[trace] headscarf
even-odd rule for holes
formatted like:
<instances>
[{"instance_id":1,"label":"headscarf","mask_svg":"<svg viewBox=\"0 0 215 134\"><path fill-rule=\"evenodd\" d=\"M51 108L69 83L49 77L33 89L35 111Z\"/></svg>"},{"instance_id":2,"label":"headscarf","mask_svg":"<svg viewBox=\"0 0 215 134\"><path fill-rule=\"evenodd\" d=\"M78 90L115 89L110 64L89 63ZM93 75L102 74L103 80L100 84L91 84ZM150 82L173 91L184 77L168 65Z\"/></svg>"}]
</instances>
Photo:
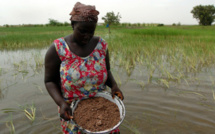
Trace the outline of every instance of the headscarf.
<instances>
[{"instance_id":1,"label":"headscarf","mask_svg":"<svg viewBox=\"0 0 215 134\"><path fill-rule=\"evenodd\" d=\"M87 5L83 4L79 2L77 2L74 7L71 13L70 12L71 17L70 20L73 21L93 21L97 22L98 21L98 17L96 16L100 13L95 9L95 6Z\"/></svg>"}]
</instances>

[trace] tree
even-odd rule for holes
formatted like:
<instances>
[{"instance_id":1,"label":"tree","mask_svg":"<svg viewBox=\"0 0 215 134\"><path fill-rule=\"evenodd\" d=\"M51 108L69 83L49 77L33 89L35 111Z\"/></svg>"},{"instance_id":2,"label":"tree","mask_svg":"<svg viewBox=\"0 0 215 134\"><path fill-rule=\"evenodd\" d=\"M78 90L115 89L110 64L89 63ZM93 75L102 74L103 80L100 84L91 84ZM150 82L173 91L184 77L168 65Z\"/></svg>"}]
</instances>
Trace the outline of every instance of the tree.
<instances>
[{"instance_id":1,"label":"tree","mask_svg":"<svg viewBox=\"0 0 215 134\"><path fill-rule=\"evenodd\" d=\"M112 12L107 12L107 13L103 18L102 16L102 21L103 19L105 23L109 28L109 34L110 32L110 25L115 24L119 24L120 20L121 17L119 13L118 12L116 16L115 14L112 10Z\"/></svg>"},{"instance_id":2,"label":"tree","mask_svg":"<svg viewBox=\"0 0 215 134\"><path fill-rule=\"evenodd\" d=\"M199 5L192 8L194 9L190 12L194 15L192 16L197 19L199 23L199 25L205 25L203 26L210 25L214 22L215 18L215 7L212 5L208 5L202 6L204 5Z\"/></svg>"},{"instance_id":3,"label":"tree","mask_svg":"<svg viewBox=\"0 0 215 134\"><path fill-rule=\"evenodd\" d=\"M48 25L53 26L60 26L62 24L56 20L50 18L49 21Z\"/></svg>"}]
</instances>

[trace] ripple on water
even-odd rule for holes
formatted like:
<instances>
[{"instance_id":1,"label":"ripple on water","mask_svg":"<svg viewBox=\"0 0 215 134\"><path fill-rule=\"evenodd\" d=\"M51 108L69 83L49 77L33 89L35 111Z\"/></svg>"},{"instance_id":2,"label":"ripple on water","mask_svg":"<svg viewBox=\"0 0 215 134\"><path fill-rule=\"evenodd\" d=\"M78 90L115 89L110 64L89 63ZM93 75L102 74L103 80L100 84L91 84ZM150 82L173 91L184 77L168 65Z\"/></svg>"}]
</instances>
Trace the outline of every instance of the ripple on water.
<instances>
[{"instance_id":1,"label":"ripple on water","mask_svg":"<svg viewBox=\"0 0 215 134\"><path fill-rule=\"evenodd\" d=\"M215 125L214 109L209 109L200 103L205 103L208 105L214 106L213 102L206 100L209 88L201 92L205 95L204 97L196 94L179 94L173 90L171 91L165 92L161 87L152 85L147 87L151 90L144 89L145 91L135 89L131 91L130 89L138 87L132 87L128 84L122 87L124 88L126 96L125 97L126 116L126 120L131 124L129 125L138 128L139 132L152 133L153 130L157 130L160 133L174 133L178 132L189 133L201 132L202 133L207 132L209 133L214 131ZM190 87L186 86L182 86L182 89L179 85L178 90L182 91Z\"/></svg>"}]
</instances>

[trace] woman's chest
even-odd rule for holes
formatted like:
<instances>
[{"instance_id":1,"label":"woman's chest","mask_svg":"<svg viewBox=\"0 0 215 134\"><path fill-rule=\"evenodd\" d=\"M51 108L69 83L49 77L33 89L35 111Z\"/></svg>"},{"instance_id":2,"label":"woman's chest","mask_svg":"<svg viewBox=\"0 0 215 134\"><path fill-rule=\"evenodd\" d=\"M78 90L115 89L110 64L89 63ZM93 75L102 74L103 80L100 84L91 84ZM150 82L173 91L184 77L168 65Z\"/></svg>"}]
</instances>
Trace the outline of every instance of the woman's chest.
<instances>
[{"instance_id":1,"label":"woman's chest","mask_svg":"<svg viewBox=\"0 0 215 134\"><path fill-rule=\"evenodd\" d=\"M107 73L105 59L104 57L100 57L96 58L90 56L85 59L81 59L79 60L77 59L73 61L68 60L63 62L62 62L60 70L61 77L63 77L69 80L77 81L78 80L85 80L91 78L95 78L95 77L99 79L103 79L104 75L105 77Z\"/></svg>"},{"instance_id":2,"label":"woman's chest","mask_svg":"<svg viewBox=\"0 0 215 134\"><path fill-rule=\"evenodd\" d=\"M88 43L90 44L87 44L83 46L75 44L70 44L69 47L70 51L76 55L80 57L86 57L90 55L95 49L97 45L98 44L92 43Z\"/></svg>"}]
</instances>

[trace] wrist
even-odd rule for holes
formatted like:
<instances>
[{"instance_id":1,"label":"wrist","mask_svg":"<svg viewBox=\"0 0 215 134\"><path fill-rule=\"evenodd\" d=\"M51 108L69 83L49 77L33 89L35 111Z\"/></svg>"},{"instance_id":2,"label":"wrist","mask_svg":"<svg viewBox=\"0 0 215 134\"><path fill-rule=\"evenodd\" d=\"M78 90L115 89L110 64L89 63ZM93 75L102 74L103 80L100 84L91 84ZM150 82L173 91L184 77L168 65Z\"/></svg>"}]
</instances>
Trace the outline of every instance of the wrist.
<instances>
[{"instance_id":1,"label":"wrist","mask_svg":"<svg viewBox=\"0 0 215 134\"><path fill-rule=\"evenodd\" d=\"M116 84L114 84L111 89L119 88L118 87L118 85Z\"/></svg>"},{"instance_id":2,"label":"wrist","mask_svg":"<svg viewBox=\"0 0 215 134\"><path fill-rule=\"evenodd\" d=\"M60 106L60 107L67 104L63 98L62 100L58 102L58 106Z\"/></svg>"}]
</instances>

